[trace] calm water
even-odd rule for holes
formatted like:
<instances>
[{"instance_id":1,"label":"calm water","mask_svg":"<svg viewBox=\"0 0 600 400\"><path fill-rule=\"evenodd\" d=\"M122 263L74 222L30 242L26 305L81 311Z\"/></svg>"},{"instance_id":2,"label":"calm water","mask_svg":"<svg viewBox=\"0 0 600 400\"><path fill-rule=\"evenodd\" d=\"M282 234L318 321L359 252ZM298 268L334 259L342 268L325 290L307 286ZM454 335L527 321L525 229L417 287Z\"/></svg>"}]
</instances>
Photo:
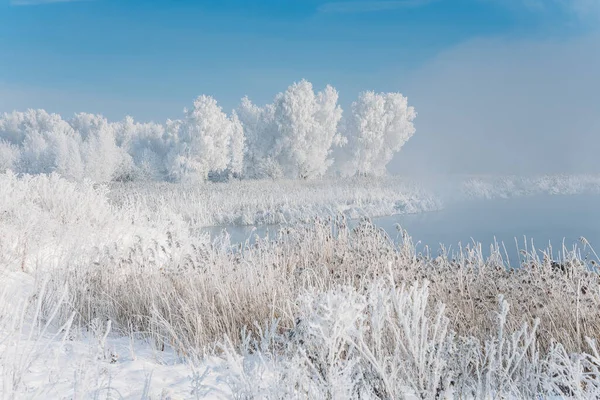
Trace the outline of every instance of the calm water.
<instances>
[{"instance_id":1,"label":"calm water","mask_svg":"<svg viewBox=\"0 0 600 400\"><path fill-rule=\"evenodd\" d=\"M556 251L561 248L563 240L569 248L583 235L600 253L600 196L576 195L578 196L543 196L511 199L483 200L465 202L448 206L440 211L409 215L403 215L374 218L373 223L386 230L392 239L397 239L398 235L396 225L400 224L413 238L415 242L420 241L419 248L427 246L436 253L442 243L451 249L457 249L459 244L466 245L474 241L481 242L486 253L494 240L505 243L512 263L518 263L518 253L515 237L519 242L520 249L524 247L524 235L530 244L533 239L536 248L546 248L550 242ZM255 234L263 236L269 231L274 233L279 227L275 226L243 227L236 226L213 228L208 229L214 236L226 228L234 243L241 243Z\"/></svg>"}]
</instances>

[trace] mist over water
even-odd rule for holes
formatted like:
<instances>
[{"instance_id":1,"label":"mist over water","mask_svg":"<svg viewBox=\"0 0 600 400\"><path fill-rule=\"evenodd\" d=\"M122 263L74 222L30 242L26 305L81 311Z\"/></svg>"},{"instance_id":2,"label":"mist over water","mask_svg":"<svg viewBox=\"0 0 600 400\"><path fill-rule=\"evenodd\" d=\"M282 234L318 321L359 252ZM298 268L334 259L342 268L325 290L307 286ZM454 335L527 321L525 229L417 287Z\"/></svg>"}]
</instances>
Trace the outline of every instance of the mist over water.
<instances>
[{"instance_id":1,"label":"mist over water","mask_svg":"<svg viewBox=\"0 0 600 400\"><path fill-rule=\"evenodd\" d=\"M392 173L417 176L428 187L452 191L451 179L444 176L462 174L519 175L600 173L598 151L600 144L600 34L588 34L576 37L521 40L484 38L469 41L446 51L406 78L405 93L419 113L415 123L417 133L387 167ZM374 222L393 235L395 223L401 224L415 240L437 252L441 244L456 249L460 243L482 242L486 254L495 239L506 244L511 264L519 264L519 259L515 237L519 240L519 247L523 249L525 236L539 248L545 248L550 244L559 251L563 242L570 249L582 235L593 245L600 246L598 196L537 196L529 198L455 203L438 212L416 215L376 218Z\"/></svg>"},{"instance_id":2,"label":"mist over water","mask_svg":"<svg viewBox=\"0 0 600 400\"><path fill-rule=\"evenodd\" d=\"M437 255L442 245L451 251L467 246L472 248L475 242L481 243L484 256L490 255L490 246L496 243L505 247L508 259L513 267L519 265L522 258L519 254L520 250L530 249L545 250L551 246L554 258L558 258L564 244L567 250L573 250L573 246L583 247L580 237L584 238L595 248L600 248L600 227L597 222L600 218L599 198L593 195L555 196L541 195L521 198L469 201L453 204L438 212L378 218L373 219L374 223L386 230L392 238L397 238L396 224L407 230L422 251L427 247L432 255Z\"/></svg>"},{"instance_id":3,"label":"mist over water","mask_svg":"<svg viewBox=\"0 0 600 400\"><path fill-rule=\"evenodd\" d=\"M400 228L407 231L420 252L437 256L443 247L451 253L467 247L472 248L477 243L481 243L483 256L490 256L492 244L499 244L503 255L511 266L518 266L523 259L520 250L545 250L552 247L552 257L557 260L563 251L563 244L568 251L572 251L574 247L584 248L580 238L584 238L595 248L600 249L600 208L598 195L579 195L544 195L507 199L479 200L468 200L450 203L442 210L423 213L378 217L372 219L373 224L385 231L390 238L397 243L403 238ZM211 227L205 230L214 238L225 231L229 234L232 244L254 243L257 237L274 239L285 225ZM358 226L359 220L350 220L349 227ZM587 247L582 254L589 254L591 249Z\"/></svg>"}]
</instances>

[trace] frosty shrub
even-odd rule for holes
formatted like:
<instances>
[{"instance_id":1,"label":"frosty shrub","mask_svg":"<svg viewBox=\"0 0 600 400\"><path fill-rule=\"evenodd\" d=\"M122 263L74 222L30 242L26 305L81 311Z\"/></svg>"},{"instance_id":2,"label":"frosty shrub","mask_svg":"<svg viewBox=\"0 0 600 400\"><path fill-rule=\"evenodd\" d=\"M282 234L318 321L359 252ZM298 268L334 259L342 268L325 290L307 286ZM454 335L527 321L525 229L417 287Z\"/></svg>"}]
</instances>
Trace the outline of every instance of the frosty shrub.
<instances>
[{"instance_id":1,"label":"frosty shrub","mask_svg":"<svg viewBox=\"0 0 600 400\"><path fill-rule=\"evenodd\" d=\"M408 99L399 93L383 93L365 92L360 95L358 100L352 104L351 113L345 117L343 133L347 136L348 144L341 150L339 168L342 175L371 175L380 176L385 174L387 165L393 157L413 135L415 131L413 121L416 117L416 113L413 107L408 106Z\"/></svg>"},{"instance_id":2,"label":"frosty shrub","mask_svg":"<svg viewBox=\"0 0 600 400\"><path fill-rule=\"evenodd\" d=\"M221 173L233 166L238 174L241 169L239 165L243 150L243 131L237 117L230 119L217 104L216 100L208 96L200 96L195 101L192 109L185 111L185 118L178 126L178 130L172 141L172 146L168 156L169 172L172 177L177 180L189 179L203 181L208 178L209 173Z\"/></svg>"},{"instance_id":3,"label":"frosty shrub","mask_svg":"<svg viewBox=\"0 0 600 400\"><path fill-rule=\"evenodd\" d=\"M331 155L333 146L343 143L343 138L338 132L338 123L342 114L342 108L337 104L338 94L334 87L328 86L321 92L315 94L311 83L305 80L292 85L283 93L277 95L273 103L261 108L254 105L246 97L242 101L238 113L248 136L248 175L255 177L275 177L279 174L288 178L312 178L324 175L333 162ZM268 163L274 163L279 166L280 173L273 167Z\"/></svg>"},{"instance_id":4,"label":"frosty shrub","mask_svg":"<svg viewBox=\"0 0 600 400\"><path fill-rule=\"evenodd\" d=\"M404 96L394 93L380 94L366 93L361 95L343 129L340 123L342 110L338 103L338 93L330 84L317 93L310 82L301 80L275 96L273 103L258 107L244 96L239 107L228 114L223 111L214 98L204 95L198 96L189 109L185 109L182 118L161 123L141 123L128 116L122 121L110 122L101 115L82 113L66 118L40 110L6 113L0 116L0 172L11 170L16 173L37 174L57 173L68 179L78 181L89 179L95 182L128 181L183 181L196 183L244 178L259 179L312 179L342 171L346 175L382 175L386 165L413 133L412 120L416 115ZM349 135L350 142L345 152L340 150L347 142L345 135Z\"/></svg>"},{"instance_id":5,"label":"frosty shrub","mask_svg":"<svg viewBox=\"0 0 600 400\"><path fill-rule=\"evenodd\" d=\"M227 363L229 373L224 376L232 392L241 397L278 399L301 397L315 398L374 399L419 398L423 399L482 398L534 398L539 397L596 398L600 393L600 359L595 341L588 338L585 352L569 355L561 344L554 342L548 350L539 350L537 320L513 330L507 329L506 322L509 311L508 303L500 296L494 314L494 331L482 339L471 336L458 336L448 328L449 322L442 304L432 307L427 283L414 282L409 288L382 277L371 282L360 291L347 286L333 288L324 293L309 291L298 299L298 316L295 326L289 330L280 330L277 320L265 326L255 325L253 336L243 329L240 344L236 346L227 337L219 346Z\"/></svg>"}]
</instances>

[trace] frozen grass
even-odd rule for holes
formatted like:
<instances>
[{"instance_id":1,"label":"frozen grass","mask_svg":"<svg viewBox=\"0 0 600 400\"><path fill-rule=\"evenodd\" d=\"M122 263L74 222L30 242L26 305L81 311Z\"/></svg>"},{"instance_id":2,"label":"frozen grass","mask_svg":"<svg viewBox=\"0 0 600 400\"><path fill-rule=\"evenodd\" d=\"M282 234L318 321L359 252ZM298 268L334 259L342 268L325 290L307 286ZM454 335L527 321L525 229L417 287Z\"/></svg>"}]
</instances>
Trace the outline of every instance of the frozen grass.
<instances>
[{"instance_id":1,"label":"frozen grass","mask_svg":"<svg viewBox=\"0 0 600 400\"><path fill-rule=\"evenodd\" d=\"M600 176L596 175L543 175L541 176L526 177L512 176L504 176L496 177L492 176L466 177L457 182L457 186L463 197L490 199L495 198L508 198L543 194L556 195L595 194L600 194Z\"/></svg>"},{"instance_id":2,"label":"frozen grass","mask_svg":"<svg viewBox=\"0 0 600 400\"><path fill-rule=\"evenodd\" d=\"M41 285L36 289L36 283L32 277L20 272L2 275L2 281L8 283L0 300L0 398L5 399L139 399L145 400L156 399L189 398L191 386L189 377L194 374L188 363L183 362L171 351L159 351L133 336L125 337L111 335L111 321L94 320L85 326L75 325L70 317L64 324L46 316L43 309L50 304L41 300L45 291L43 282L36 282ZM65 304L59 299L49 311L51 315ZM214 369L219 368L221 363L207 359L204 363ZM207 379L204 383L216 386L214 379Z\"/></svg>"},{"instance_id":3,"label":"frozen grass","mask_svg":"<svg viewBox=\"0 0 600 400\"><path fill-rule=\"evenodd\" d=\"M207 185L196 189L165 186L135 192L67 182L55 176L18 177L4 174L0 179L0 268L4 294L0 301L0 366L4 398L168 398L170 392L184 397L251 398L395 398L411 395L417 398L456 397L467 398L561 396L590 399L599 396L600 357L595 344L600 335L600 289L596 255L584 239L580 248L523 249L520 268L507 268L504 247L494 246L488 259L477 244L454 253L418 251L407 233L400 231L397 243L367 221L350 230L343 215L291 226L277 235L233 249L226 235L213 241L196 232L204 223L248 200L256 208L269 209L258 202L262 196L253 185ZM293 210L312 198L315 208L330 182L306 184L307 194L298 188L285 204ZM365 187L364 197L382 187L380 183L340 183L336 193L343 199L351 199L352 185ZM264 185L272 195L286 191L286 182ZM200 209L220 203L224 208L210 217Z\"/></svg>"},{"instance_id":4,"label":"frozen grass","mask_svg":"<svg viewBox=\"0 0 600 400\"><path fill-rule=\"evenodd\" d=\"M561 342L568 351L583 351L586 336L595 338L600 330L600 290L597 274L577 250L561 249L558 263L546 252L531 251L525 254L523 266L514 270L506 268L500 247L493 249L491 258L484 258L480 247L465 249L454 255L442 254L435 257L417 253L407 235L398 246L372 225L365 223L350 231L341 219L333 231L329 221L318 222L304 227L290 228L272 241L265 239L234 253L230 251L226 238L209 246L191 245L188 255L172 260L156 261L158 253L170 254L173 248L158 248L152 243L140 241L123 257L105 249L96 259L92 267L73 264L53 270L54 282L62 287L66 283L70 289L70 305L76 310L78 319L84 324L96 318L112 320L117 328L148 332L157 342L176 347L183 354L205 348L226 335L235 340L243 327L251 327L257 322L278 319L281 329L293 329L297 314L294 301L307 291L325 292L341 285L363 290L374 280L390 275L398 282L428 281L431 298L446 304L451 329L458 334L484 339L495 330L494 312L499 294L512 305L513 315L506 320L507 329L516 330L525 321L540 319L538 345L547 350L555 340Z\"/></svg>"},{"instance_id":5,"label":"frozen grass","mask_svg":"<svg viewBox=\"0 0 600 400\"><path fill-rule=\"evenodd\" d=\"M600 194L600 175L563 176L559 175L548 176L526 177L511 176L505 177L483 176L435 177L420 181L399 177L332 179L305 181L292 180L234 181L227 183L209 183L196 185L156 182L123 184L114 182L110 187L109 198L113 203L151 209L160 212L166 209L171 210L195 226L280 224L312 221L316 217L333 217L342 214L349 218L374 217L439 210L446 202L479 199L504 198L545 194L550 195Z\"/></svg>"},{"instance_id":6,"label":"frozen grass","mask_svg":"<svg viewBox=\"0 0 600 400\"><path fill-rule=\"evenodd\" d=\"M317 217L335 216L343 214L350 218L383 216L396 214L415 213L436 210L442 207L441 200L414 181L396 177L368 178L330 179L307 181L290 180L234 181L227 183L209 183L197 185L167 183L163 182L124 184L116 183L111 185L110 199L117 204L136 205L154 210L171 209L197 226L278 224L285 223L307 222Z\"/></svg>"}]
</instances>

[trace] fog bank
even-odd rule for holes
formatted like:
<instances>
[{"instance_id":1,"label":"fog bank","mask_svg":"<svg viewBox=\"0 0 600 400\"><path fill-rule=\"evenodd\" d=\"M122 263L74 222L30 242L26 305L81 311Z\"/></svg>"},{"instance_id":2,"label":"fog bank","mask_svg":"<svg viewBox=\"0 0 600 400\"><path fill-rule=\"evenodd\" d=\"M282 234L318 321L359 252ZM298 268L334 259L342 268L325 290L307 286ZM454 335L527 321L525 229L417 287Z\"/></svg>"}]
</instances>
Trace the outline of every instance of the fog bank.
<instances>
[{"instance_id":1,"label":"fog bank","mask_svg":"<svg viewBox=\"0 0 600 400\"><path fill-rule=\"evenodd\" d=\"M392 173L506 173L516 174L600 172L597 154L600 144L600 35L588 36L559 41L514 41L494 39L482 39L470 41L443 53L408 78L405 93L418 112L415 135L388 167Z\"/></svg>"}]
</instances>

